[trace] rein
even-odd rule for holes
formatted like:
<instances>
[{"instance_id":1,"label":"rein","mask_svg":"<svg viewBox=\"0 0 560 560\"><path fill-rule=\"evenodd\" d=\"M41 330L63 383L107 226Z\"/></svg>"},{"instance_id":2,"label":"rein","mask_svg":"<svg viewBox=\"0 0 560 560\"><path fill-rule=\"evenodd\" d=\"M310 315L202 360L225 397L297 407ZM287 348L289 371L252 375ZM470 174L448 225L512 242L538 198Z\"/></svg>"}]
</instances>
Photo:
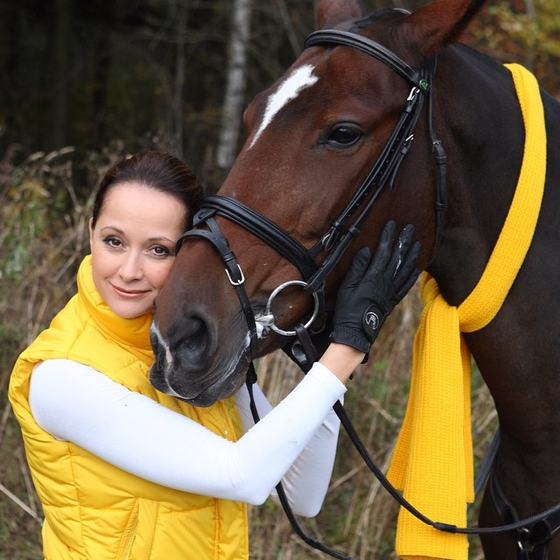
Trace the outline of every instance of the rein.
<instances>
[{"instance_id":1,"label":"rein","mask_svg":"<svg viewBox=\"0 0 560 560\"><path fill-rule=\"evenodd\" d=\"M512 532L518 535L518 544L522 553L527 552L531 553L534 547L545 545L549 539L560 531L560 503L540 513L521 520L499 487L494 470L490 478L492 494L499 507L504 524L492 527L463 527L432 520L417 509L394 487L383 472L375 463L347 414L341 402L337 400L333 408L352 443L366 465L381 485L397 503L423 523L439 531L454 534L471 535L494 534ZM358 560L332 549L307 534L303 529L292 511L280 481L276 488L281 504L294 531L308 545L340 560ZM317 358L317 352L306 329L301 325L296 330L299 344L297 350L293 348L291 353L286 352L293 361L300 366L303 372L307 373ZM475 482L475 494L479 492L491 471L499 442L499 431L494 436L489 452L480 469ZM246 384L251 398L251 410L255 423L260 420L253 398L252 386L256 381L256 375L252 362ZM519 556L523 560L537 560L536 556ZM539 560L547 560L543 555Z\"/></svg>"}]
</instances>

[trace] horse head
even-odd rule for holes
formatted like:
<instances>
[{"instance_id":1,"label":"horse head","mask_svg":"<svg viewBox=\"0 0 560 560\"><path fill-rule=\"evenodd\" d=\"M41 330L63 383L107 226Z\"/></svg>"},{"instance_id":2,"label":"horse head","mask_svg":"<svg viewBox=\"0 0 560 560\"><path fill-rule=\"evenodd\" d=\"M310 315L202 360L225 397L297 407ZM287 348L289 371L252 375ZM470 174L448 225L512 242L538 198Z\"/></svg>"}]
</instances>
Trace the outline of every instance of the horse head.
<instances>
[{"instance_id":1,"label":"horse head","mask_svg":"<svg viewBox=\"0 0 560 560\"><path fill-rule=\"evenodd\" d=\"M156 358L151 371L151 380L159 389L203 407L234 393L244 383L249 360L284 346L289 339L278 332L292 333L295 325L308 322L318 303L306 287L315 271L311 270L306 279L298 262L298 251L308 251L317 268L329 261L328 275L320 276L321 314L329 314L337 288L356 250L365 245L374 249L386 220L395 219L400 227L413 222L423 247L420 266L425 268L431 259L438 227L437 202L438 165L434 162L432 131L428 98L432 74L425 70L432 56L457 38L484 0L438 0L410 14L401 10L383 10L370 17L363 13L358 0L321 0L318 9L318 29L339 31L345 42L365 38L357 47L329 40L329 33L311 36L301 55L279 80L255 97L244 114L246 141L215 200L217 206L204 209L214 225L202 218L197 230L207 233L186 237L158 301L151 335ZM242 203L241 212L259 215L297 243L279 249L262 237L227 214L236 201ZM369 189L356 199L356 194L384 154L390 156L385 167L382 161ZM241 283L255 321L253 328L235 292ZM336 258L329 258L335 238L351 239ZM373 210L356 224L355 220L369 200ZM368 52L366 42L374 42L375 57ZM224 258L234 259L231 272L224 264ZM386 148L396 134L399 141ZM271 295L280 285L281 289L271 301ZM410 98L419 97L412 109ZM405 113L413 112L412 123ZM404 139L399 126L409 135ZM228 200L227 209L220 201Z\"/></svg>"}]
</instances>

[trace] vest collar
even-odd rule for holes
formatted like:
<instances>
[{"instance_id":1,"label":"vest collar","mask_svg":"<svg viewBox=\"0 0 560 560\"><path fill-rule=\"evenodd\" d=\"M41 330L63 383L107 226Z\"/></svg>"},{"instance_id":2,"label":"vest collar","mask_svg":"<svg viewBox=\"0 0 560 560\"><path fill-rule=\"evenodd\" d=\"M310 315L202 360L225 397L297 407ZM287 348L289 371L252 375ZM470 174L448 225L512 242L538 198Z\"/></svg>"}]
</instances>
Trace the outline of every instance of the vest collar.
<instances>
[{"instance_id":1,"label":"vest collar","mask_svg":"<svg viewBox=\"0 0 560 560\"><path fill-rule=\"evenodd\" d=\"M153 314L150 312L135 318L123 318L114 313L101 297L94 284L92 273L91 255L87 255L80 265L77 278L78 294L86 308L98 325L101 331L106 333L110 337L127 346L132 346L141 350L151 351L149 332Z\"/></svg>"}]
</instances>

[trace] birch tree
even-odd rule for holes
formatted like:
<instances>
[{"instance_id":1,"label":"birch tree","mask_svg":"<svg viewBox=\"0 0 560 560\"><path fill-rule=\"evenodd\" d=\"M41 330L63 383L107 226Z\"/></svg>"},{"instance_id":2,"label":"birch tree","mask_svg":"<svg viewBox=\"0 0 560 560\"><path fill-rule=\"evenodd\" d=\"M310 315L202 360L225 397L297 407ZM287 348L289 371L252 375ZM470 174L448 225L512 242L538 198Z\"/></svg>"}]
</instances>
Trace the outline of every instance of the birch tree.
<instances>
[{"instance_id":1,"label":"birch tree","mask_svg":"<svg viewBox=\"0 0 560 560\"><path fill-rule=\"evenodd\" d=\"M250 23L252 7L252 0L233 0L232 27L230 41L227 82L222 114L220 139L217 151L217 166L222 169L230 167L236 155L246 79L247 65L247 49L250 36Z\"/></svg>"}]
</instances>

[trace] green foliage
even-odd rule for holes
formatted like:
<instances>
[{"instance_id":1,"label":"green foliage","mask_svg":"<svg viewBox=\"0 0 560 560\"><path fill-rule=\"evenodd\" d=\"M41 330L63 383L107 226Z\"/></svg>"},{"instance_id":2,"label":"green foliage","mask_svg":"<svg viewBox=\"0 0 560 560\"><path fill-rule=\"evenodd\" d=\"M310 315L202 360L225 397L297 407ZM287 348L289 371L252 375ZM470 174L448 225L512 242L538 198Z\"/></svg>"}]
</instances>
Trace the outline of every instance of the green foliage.
<instances>
[{"instance_id":1,"label":"green foliage","mask_svg":"<svg viewBox=\"0 0 560 560\"><path fill-rule=\"evenodd\" d=\"M526 50L532 52L538 49L539 55L546 58L551 57L560 58L560 17L557 4L554 0L533 0L525 2L518 10L510 3L503 1L489 7L489 14L496 18L502 32L513 40L518 41L520 50Z\"/></svg>"},{"instance_id":2,"label":"green foliage","mask_svg":"<svg viewBox=\"0 0 560 560\"><path fill-rule=\"evenodd\" d=\"M525 65L529 70L533 71L545 89L557 97L560 92L560 76L553 69L558 68L560 61L560 16L557 0L503 0L496 2L489 2L467 35L467 40L504 63L514 61Z\"/></svg>"}]
</instances>

